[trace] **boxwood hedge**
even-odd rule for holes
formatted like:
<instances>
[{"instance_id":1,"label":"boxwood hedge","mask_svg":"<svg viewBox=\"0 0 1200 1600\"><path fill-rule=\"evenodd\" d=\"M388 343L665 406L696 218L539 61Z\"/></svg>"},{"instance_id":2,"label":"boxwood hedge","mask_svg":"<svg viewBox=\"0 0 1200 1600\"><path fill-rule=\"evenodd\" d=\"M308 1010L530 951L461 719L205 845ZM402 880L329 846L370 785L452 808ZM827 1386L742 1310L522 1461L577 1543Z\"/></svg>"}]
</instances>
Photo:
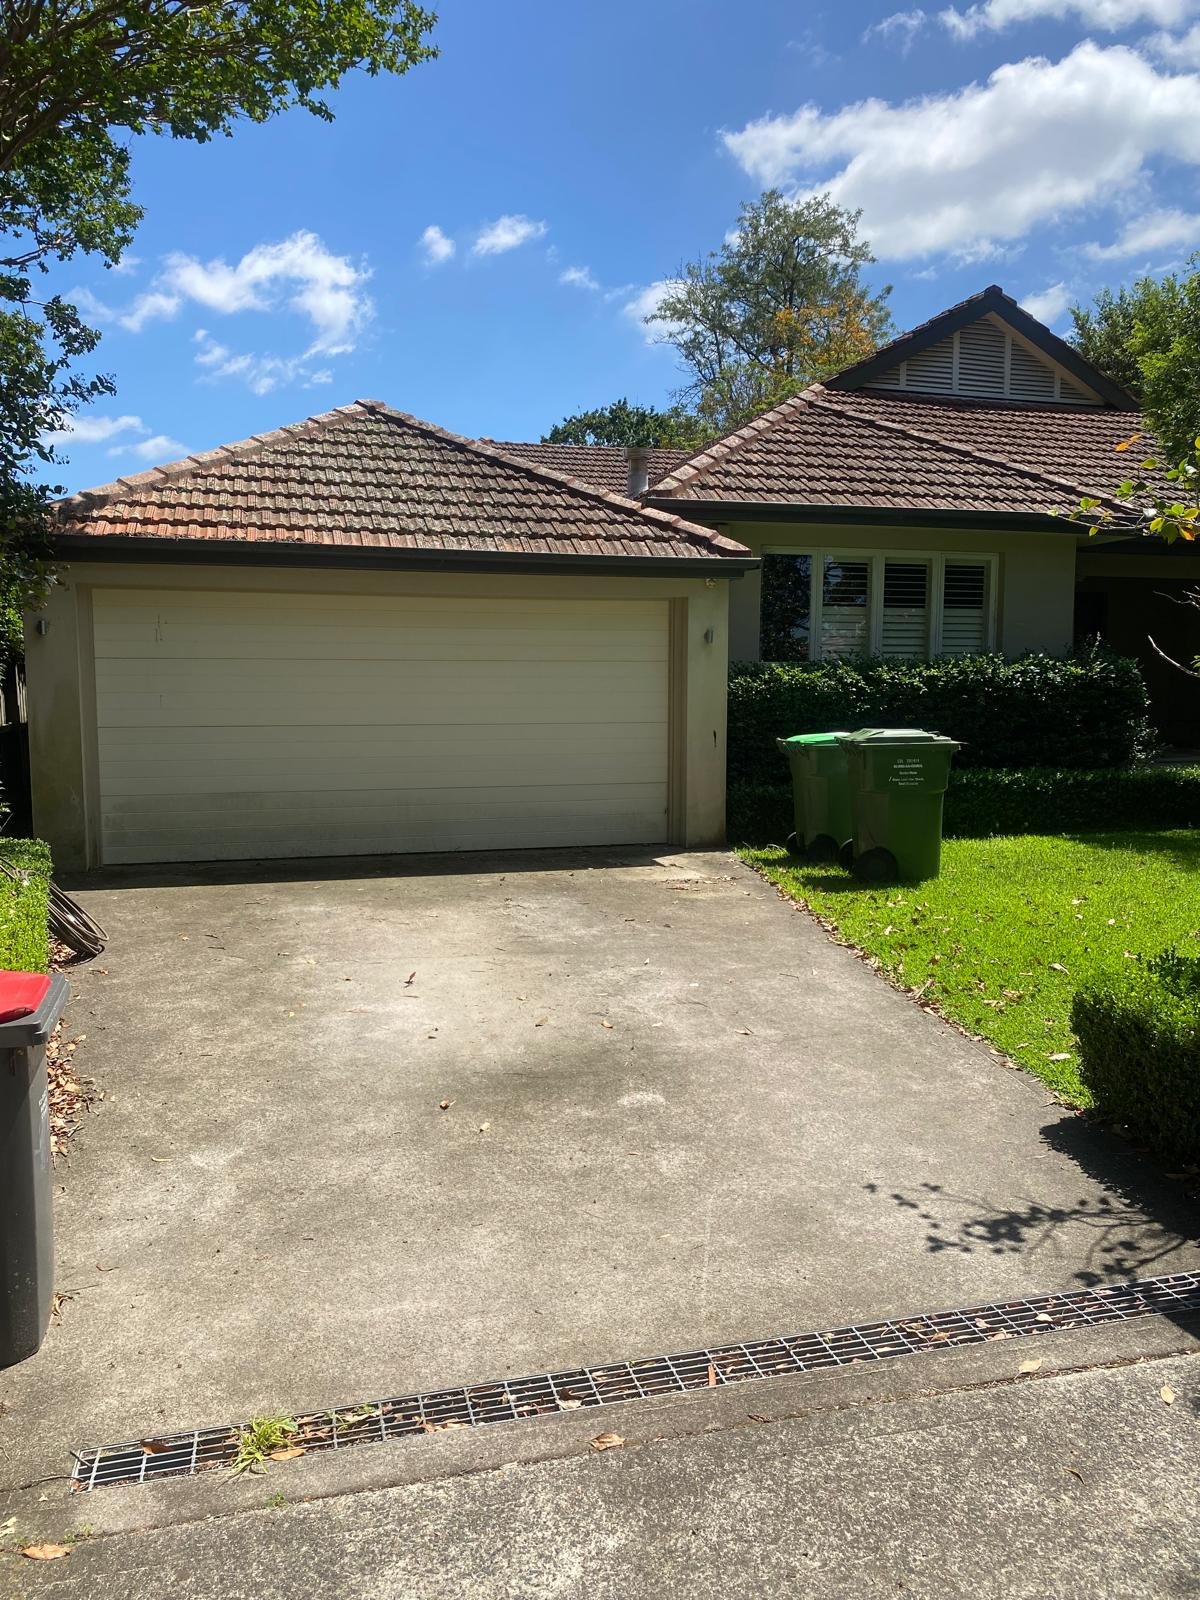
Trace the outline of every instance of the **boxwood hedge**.
<instances>
[{"instance_id":1,"label":"boxwood hedge","mask_svg":"<svg viewBox=\"0 0 1200 1600\"><path fill-rule=\"evenodd\" d=\"M1066 658L1032 654L1013 660L995 654L941 659L929 662L840 661L806 664L751 663L732 666L729 687L729 775L732 783L778 783L786 774L774 740L797 733L876 726L924 727L962 741L957 767L999 769L1124 767L1143 759L1152 746L1147 693L1137 662L1097 647Z\"/></svg>"},{"instance_id":2,"label":"boxwood hedge","mask_svg":"<svg viewBox=\"0 0 1200 1600\"><path fill-rule=\"evenodd\" d=\"M1126 1124L1165 1155L1185 1162L1200 1162L1200 957L1184 957L1170 950L1146 962L1130 963L1126 970L1082 986L1074 998L1071 1021L1080 1045L1080 1074L1101 1113Z\"/></svg>"},{"instance_id":3,"label":"boxwood hedge","mask_svg":"<svg viewBox=\"0 0 1200 1600\"><path fill-rule=\"evenodd\" d=\"M1200 767L1145 766L1121 769L1084 770L1058 769L954 771L944 802L944 832L947 837L981 837L1022 834L1067 834L1097 830L1173 828L1200 825ZM792 792L787 778L768 782L732 781L728 793L728 837L735 843L781 842L792 829Z\"/></svg>"}]
</instances>

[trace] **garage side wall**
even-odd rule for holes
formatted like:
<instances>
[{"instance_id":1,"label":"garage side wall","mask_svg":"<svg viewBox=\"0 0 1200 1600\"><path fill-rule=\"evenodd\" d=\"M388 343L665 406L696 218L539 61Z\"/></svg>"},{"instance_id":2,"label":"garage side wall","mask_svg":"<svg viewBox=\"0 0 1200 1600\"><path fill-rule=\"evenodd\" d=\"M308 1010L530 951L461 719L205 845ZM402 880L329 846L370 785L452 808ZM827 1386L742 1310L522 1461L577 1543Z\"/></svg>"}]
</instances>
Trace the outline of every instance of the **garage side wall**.
<instances>
[{"instance_id":1,"label":"garage side wall","mask_svg":"<svg viewBox=\"0 0 1200 1600\"><path fill-rule=\"evenodd\" d=\"M671 730L668 780L671 845L703 848L723 843L725 814L725 736L729 590L738 580L610 575L535 576L328 570L100 562L70 566L41 613L27 622L26 641L32 793L35 831L51 843L58 872L101 866L96 697L92 627L93 591L100 588L323 595L572 600L662 600L669 605L671 637Z\"/></svg>"}]
</instances>

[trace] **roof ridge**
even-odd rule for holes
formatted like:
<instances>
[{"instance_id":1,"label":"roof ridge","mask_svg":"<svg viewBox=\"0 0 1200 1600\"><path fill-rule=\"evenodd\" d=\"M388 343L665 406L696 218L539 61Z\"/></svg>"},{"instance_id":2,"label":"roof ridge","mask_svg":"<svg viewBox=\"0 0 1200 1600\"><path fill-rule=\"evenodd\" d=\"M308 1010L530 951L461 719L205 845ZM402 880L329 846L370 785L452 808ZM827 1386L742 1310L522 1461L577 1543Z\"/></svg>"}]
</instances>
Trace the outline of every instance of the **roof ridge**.
<instances>
[{"instance_id":1,"label":"roof ridge","mask_svg":"<svg viewBox=\"0 0 1200 1600\"><path fill-rule=\"evenodd\" d=\"M798 394L786 399L733 432L695 451L677 468L649 487L648 494L651 500L665 489L680 487L703 473L710 466L724 461L773 427L786 416L801 410L820 384L811 384Z\"/></svg>"},{"instance_id":2,"label":"roof ridge","mask_svg":"<svg viewBox=\"0 0 1200 1600\"><path fill-rule=\"evenodd\" d=\"M371 402L355 401L295 422L202 452L197 452L139 473L120 477L108 483L79 491L52 502L52 509L59 514L73 508L96 508L122 494L164 485L192 470L203 470L229 460L244 460L289 438L309 437L369 406Z\"/></svg>"},{"instance_id":3,"label":"roof ridge","mask_svg":"<svg viewBox=\"0 0 1200 1600\"><path fill-rule=\"evenodd\" d=\"M866 422L882 430L935 446L984 465L999 467L1011 472L1016 472L1081 498L1090 496L1092 492L1070 481L1028 465L973 448L960 442L898 422L891 421L837 402L836 398L820 386L815 384L811 402L816 406L852 420ZM1096 497L1111 508L1117 508L1120 504L1108 495L1101 494Z\"/></svg>"},{"instance_id":4,"label":"roof ridge","mask_svg":"<svg viewBox=\"0 0 1200 1600\"><path fill-rule=\"evenodd\" d=\"M595 503L636 514L655 525L683 532L688 539L716 552L743 552L745 547L712 529L690 522L676 514L615 493L509 454L489 444L457 434L380 402L363 400L355 403L404 427L413 428L429 437L515 470L530 478L566 487Z\"/></svg>"}]
</instances>

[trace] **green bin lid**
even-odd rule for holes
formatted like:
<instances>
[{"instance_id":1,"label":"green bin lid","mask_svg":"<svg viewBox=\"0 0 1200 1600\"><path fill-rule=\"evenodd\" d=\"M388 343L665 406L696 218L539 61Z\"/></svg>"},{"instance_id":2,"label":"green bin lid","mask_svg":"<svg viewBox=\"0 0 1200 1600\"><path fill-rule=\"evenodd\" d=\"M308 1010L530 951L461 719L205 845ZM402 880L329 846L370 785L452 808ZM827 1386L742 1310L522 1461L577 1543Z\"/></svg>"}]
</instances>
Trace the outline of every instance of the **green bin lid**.
<instances>
[{"instance_id":1,"label":"green bin lid","mask_svg":"<svg viewBox=\"0 0 1200 1600\"><path fill-rule=\"evenodd\" d=\"M801 734L777 740L777 744L784 749L790 746L825 745L833 744L851 736L844 732L819 732L815 733Z\"/></svg>"},{"instance_id":2,"label":"green bin lid","mask_svg":"<svg viewBox=\"0 0 1200 1600\"><path fill-rule=\"evenodd\" d=\"M865 746L916 745L923 746L952 744L959 748L958 742L938 733L923 729L905 728L864 728L839 736L842 742Z\"/></svg>"}]
</instances>

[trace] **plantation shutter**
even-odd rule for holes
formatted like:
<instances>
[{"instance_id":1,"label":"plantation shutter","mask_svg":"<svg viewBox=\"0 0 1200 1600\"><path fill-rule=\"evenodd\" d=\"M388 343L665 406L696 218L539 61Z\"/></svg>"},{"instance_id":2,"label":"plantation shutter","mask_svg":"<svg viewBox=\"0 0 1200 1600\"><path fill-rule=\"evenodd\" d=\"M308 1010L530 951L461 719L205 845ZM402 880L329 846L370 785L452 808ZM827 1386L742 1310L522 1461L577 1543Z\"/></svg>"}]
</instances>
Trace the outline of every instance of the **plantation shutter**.
<instances>
[{"instance_id":1,"label":"plantation shutter","mask_svg":"<svg viewBox=\"0 0 1200 1600\"><path fill-rule=\"evenodd\" d=\"M869 564L865 561L843 561L827 556L824 565L821 619L821 654L824 659L865 655L869 650L868 616Z\"/></svg>"},{"instance_id":2,"label":"plantation shutter","mask_svg":"<svg viewBox=\"0 0 1200 1600\"><path fill-rule=\"evenodd\" d=\"M930 616L929 595L929 567L927 563L912 563L887 560L884 565L881 640L881 652L884 657L923 658L928 654Z\"/></svg>"},{"instance_id":3,"label":"plantation shutter","mask_svg":"<svg viewBox=\"0 0 1200 1600\"><path fill-rule=\"evenodd\" d=\"M942 631L941 649L945 655L961 655L985 651L988 646L988 600L987 589L988 567L982 564L953 562L947 559L944 571Z\"/></svg>"}]
</instances>

